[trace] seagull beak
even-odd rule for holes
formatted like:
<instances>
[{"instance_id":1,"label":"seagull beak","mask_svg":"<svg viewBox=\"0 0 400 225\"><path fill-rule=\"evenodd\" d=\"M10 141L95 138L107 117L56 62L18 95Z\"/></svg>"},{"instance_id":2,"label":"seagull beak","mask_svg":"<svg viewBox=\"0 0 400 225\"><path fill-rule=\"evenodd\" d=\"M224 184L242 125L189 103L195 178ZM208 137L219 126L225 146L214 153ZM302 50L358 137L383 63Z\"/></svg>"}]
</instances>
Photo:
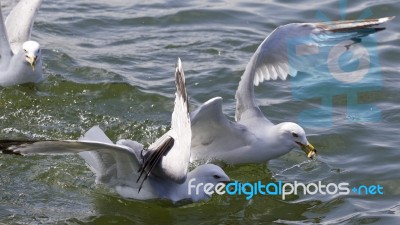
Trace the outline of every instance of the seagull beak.
<instances>
[{"instance_id":1,"label":"seagull beak","mask_svg":"<svg viewBox=\"0 0 400 225\"><path fill-rule=\"evenodd\" d=\"M35 71L36 62L37 56L32 55L28 55L27 54L26 59L31 66L33 71Z\"/></svg>"},{"instance_id":2,"label":"seagull beak","mask_svg":"<svg viewBox=\"0 0 400 225\"><path fill-rule=\"evenodd\" d=\"M299 142L296 142L306 154L308 158L313 159L315 158L317 154L315 153L317 152L313 145L308 142L307 143L306 145L303 144Z\"/></svg>"}]
</instances>

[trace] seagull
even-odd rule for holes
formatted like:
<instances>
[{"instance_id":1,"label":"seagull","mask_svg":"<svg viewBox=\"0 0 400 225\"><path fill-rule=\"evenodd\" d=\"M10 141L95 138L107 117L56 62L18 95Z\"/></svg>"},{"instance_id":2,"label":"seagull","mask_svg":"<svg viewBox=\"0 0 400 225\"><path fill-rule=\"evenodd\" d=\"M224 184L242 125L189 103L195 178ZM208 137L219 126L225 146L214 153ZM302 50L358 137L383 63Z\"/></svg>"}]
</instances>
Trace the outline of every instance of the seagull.
<instances>
[{"instance_id":1,"label":"seagull","mask_svg":"<svg viewBox=\"0 0 400 225\"><path fill-rule=\"evenodd\" d=\"M306 154L308 158L316 158L316 150L307 139L304 129L296 123L286 122L275 124L265 117L255 102L254 95L254 87L265 80L275 80L279 78L284 80L289 76L295 76L298 71L307 71L307 68L312 67L321 62L316 59L309 61L293 58L289 66L289 58L294 56L288 53L288 43L293 40L300 39L308 41L301 46L304 53L313 52L316 48L320 51L329 51L333 44L341 43L348 50L350 45L359 42L361 38L384 29L376 26L391 20L395 17L387 17L376 19L337 21L328 23L293 23L278 27L261 43L249 61L241 78L236 93L236 103L235 122L229 120L222 112L222 97L213 98L204 103L191 113L192 128L191 161L209 161L216 160L231 164L254 163L262 163L289 153L293 148L301 148Z\"/></svg>"},{"instance_id":2,"label":"seagull","mask_svg":"<svg viewBox=\"0 0 400 225\"><path fill-rule=\"evenodd\" d=\"M171 129L152 144L145 150L142 144L132 140L124 139L117 141L115 145L97 125L88 130L79 140L49 141L1 141L0 146L4 153L11 153L24 155L37 154L54 154L77 153L83 158L90 169L96 176L95 183L101 183L115 189L118 194L125 198L144 200L153 199L168 199L174 202L185 200L196 202L210 198L212 193L201 188L190 190L193 186L209 183L215 186L221 183L227 183L231 180L220 167L212 164L203 164L188 172L190 157L191 134L190 119L188 108L188 98L185 86L185 79L181 61L178 59L175 75L176 83L175 105L171 120Z\"/></svg>"},{"instance_id":3,"label":"seagull","mask_svg":"<svg viewBox=\"0 0 400 225\"><path fill-rule=\"evenodd\" d=\"M43 80L42 61L40 46L38 42L30 40L33 21L41 4L42 0L22 0L17 3L8 16L5 23L0 8L0 86L4 87L26 83L37 83Z\"/></svg>"}]
</instances>

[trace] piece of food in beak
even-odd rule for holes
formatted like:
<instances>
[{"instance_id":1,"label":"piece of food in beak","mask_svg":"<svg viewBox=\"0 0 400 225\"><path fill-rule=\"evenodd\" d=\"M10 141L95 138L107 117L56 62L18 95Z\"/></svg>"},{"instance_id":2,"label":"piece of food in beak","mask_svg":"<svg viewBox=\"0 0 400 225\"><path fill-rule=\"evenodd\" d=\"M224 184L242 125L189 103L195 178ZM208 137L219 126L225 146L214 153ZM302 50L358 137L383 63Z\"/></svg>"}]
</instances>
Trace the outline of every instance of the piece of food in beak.
<instances>
[{"instance_id":1,"label":"piece of food in beak","mask_svg":"<svg viewBox=\"0 0 400 225\"><path fill-rule=\"evenodd\" d=\"M307 144L302 144L301 142L297 142L296 140L296 142L306 154L308 158L313 159L316 157L316 152L317 152L313 145L311 145L308 141Z\"/></svg>"},{"instance_id":2,"label":"piece of food in beak","mask_svg":"<svg viewBox=\"0 0 400 225\"><path fill-rule=\"evenodd\" d=\"M302 149L306 154L308 158L313 159L316 157L316 150L313 145L309 144L311 143L306 143L308 144L306 145L301 144L301 147Z\"/></svg>"}]
</instances>

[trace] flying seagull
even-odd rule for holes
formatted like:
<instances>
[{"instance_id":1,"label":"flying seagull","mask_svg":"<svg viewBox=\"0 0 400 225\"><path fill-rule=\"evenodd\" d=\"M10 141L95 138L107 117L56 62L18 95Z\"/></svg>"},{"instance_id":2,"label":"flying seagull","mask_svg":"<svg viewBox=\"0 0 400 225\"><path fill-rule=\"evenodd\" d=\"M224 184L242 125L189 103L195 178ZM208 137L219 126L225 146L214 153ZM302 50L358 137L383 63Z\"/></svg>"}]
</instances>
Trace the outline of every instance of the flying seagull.
<instances>
[{"instance_id":1,"label":"flying seagull","mask_svg":"<svg viewBox=\"0 0 400 225\"><path fill-rule=\"evenodd\" d=\"M288 45L291 41L301 38L308 41L302 47L303 53L312 52L316 49L320 51L329 51L333 45L344 41L347 51L350 45L359 42L363 37L384 29L377 26L394 18L392 17L377 19L339 21L327 23L293 23L276 28L260 45L249 61L241 78L236 94L236 105L235 122L228 120L222 111L222 97L216 97L209 100L199 107L191 114L192 124L192 131L191 160L220 160L229 164L252 163L261 163L281 156L296 148L301 148L309 158L315 158L316 150L308 141L304 129L294 122L284 122L275 124L265 117L255 102L254 95L254 86L265 80L275 80L279 78L284 80L289 76L295 76L298 71L304 71L308 68L316 65L319 59L309 62L303 58L297 59L288 53ZM289 66L289 58L293 59Z\"/></svg>"},{"instance_id":2,"label":"flying seagull","mask_svg":"<svg viewBox=\"0 0 400 225\"><path fill-rule=\"evenodd\" d=\"M115 145L98 126L92 127L83 137L78 140L26 142L10 141L1 141L0 146L4 153L13 153L25 155L34 154L54 154L79 153L96 176L96 183L102 183L114 188L123 197L144 200L157 198L168 199L174 202L182 200L198 201L209 198L210 194L202 189L189 191L190 187L202 183L209 183L216 184L229 182L229 178L221 168L212 164L204 164L188 172L190 156L191 132L188 108L188 98L186 90L184 73L180 59L178 59L175 75L176 83L175 105L171 120L171 129L145 150L142 144L135 141L124 139L118 141Z\"/></svg>"},{"instance_id":3,"label":"flying seagull","mask_svg":"<svg viewBox=\"0 0 400 225\"><path fill-rule=\"evenodd\" d=\"M4 23L3 16L0 8L0 86L9 86L32 82L33 84L43 80L42 61L40 45L35 41L30 40L32 27L34 19L41 4L42 0L20 0L12 10Z\"/></svg>"}]
</instances>

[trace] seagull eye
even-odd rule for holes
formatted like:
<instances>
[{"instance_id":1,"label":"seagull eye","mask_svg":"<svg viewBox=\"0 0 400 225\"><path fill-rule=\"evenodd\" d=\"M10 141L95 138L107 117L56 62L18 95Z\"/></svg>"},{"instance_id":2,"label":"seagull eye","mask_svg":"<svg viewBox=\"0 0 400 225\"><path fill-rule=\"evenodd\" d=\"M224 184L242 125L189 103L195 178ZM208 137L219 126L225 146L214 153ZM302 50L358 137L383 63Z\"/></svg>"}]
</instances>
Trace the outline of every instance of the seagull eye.
<instances>
[{"instance_id":1,"label":"seagull eye","mask_svg":"<svg viewBox=\"0 0 400 225\"><path fill-rule=\"evenodd\" d=\"M24 52L27 53L27 51L28 50L24 49Z\"/></svg>"},{"instance_id":2,"label":"seagull eye","mask_svg":"<svg viewBox=\"0 0 400 225\"><path fill-rule=\"evenodd\" d=\"M220 179L221 177L218 175L217 175L212 176L216 179Z\"/></svg>"},{"instance_id":3,"label":"seagull eye","mask_svg":"<svg viewBox=\"0 0 400 225\"><path fill-rule=\"evenodd\" d=\"M292 136L296 138L298 137L298 134L293 132L292 131Z\"/></svg>"}]
</instances>

